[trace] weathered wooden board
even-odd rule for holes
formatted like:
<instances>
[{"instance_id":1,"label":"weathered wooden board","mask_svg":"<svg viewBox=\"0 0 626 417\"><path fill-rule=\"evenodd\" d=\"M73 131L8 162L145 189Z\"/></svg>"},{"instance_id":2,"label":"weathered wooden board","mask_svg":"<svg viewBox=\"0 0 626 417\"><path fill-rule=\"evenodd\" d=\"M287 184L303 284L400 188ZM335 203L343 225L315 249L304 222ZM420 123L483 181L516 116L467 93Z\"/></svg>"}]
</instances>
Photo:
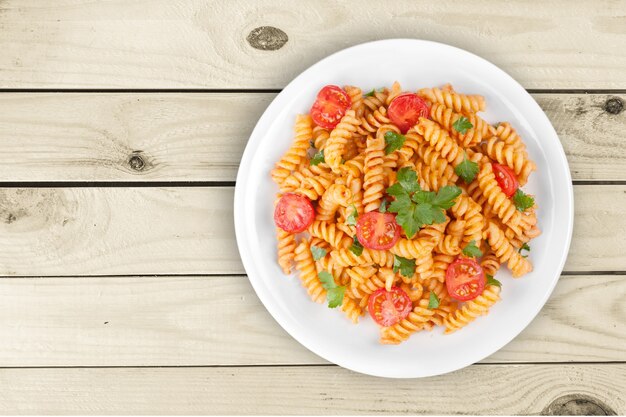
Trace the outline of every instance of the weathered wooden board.
<instances>
[{"instance_id":1,"label":"weathered wooden board","mask_svg":"<svg viewBox=\"0 0 626 417\"><path fill-rule=\"evenodd\" d=\"M0 369L0 411L4 414L273 414L423 414L435 415L458 414L517 414L530 415L542 413L565 414L624 414L626 406L623 394L626 389L626 364L587 365L512 365L472 366L451 374L424 379L388 380L360 375L338 367L166 368L144 368Z\"/></svg>"},{"instance_id":2,"label":"weathered wooden board","mask_svg":"<svg viewBox=\"0 0 626 417\"><path fill-rule=\"evenodd\" d=\"M328 363L305 349L280 328L258 300L245 276L232 277L38 278L2 279L0 286L3 301L0 305L0 367L35 366L140 366L266 365L323 364ZM537 318L513 342L482 362L489 363L513 362L622 361L626 355L623 338L626 333L626 312L622 307L626 292L625 276L595 276L562 276L553 295Z\"/></svg>"},{"instance_id":3,"label":"weathered wooden board","mask_svg":"<svg viewBox=\"0 0 626 417\"><path fill-rule=\"evenodd\" d=\"M236 246L233 225L233 187L129 188L79 188L0 188L0 269L0 276L19 276L163 274L240 274L244 272ZM623 213L626 202L626 185L580 185L575 187L576 216L573 239L565 271L622 271L626 262L626 242L623 238L626 222Z\"/></svg>"},{"instance_id":4,"label":"weathered wooden board","mask_svg":"<svg viewBox=\"0 0 626 417\"><path fill-rule=\"evenodd\" d=\"M299 7L288 0L241 0L225 2L208 2L196 0L116 1L67 0L51 3L35 0L3 0L0 5L0 88L280 88L308 66L331 53L355 44L385 38L416 38L443 42L469 50L495 63L529 88L626 88L625 22L626 4L622 1L573 2L566 0L543 2L530 7L524 2L503 2L496 0L433 2L398 0L393 2L361 1L340 2L325 0L310 1ZM253 31L266 25L269 29Z\"/></svg>"},{"instance_id":5,"label":"weathered wooden board","mask_svg":"<svg viewBox=\"0 0 626 417\"><path fill-rule=\"evenodd\" d=\"M236 94L187 93L111 94L21 94L0 94L0 179L7 181L234 181L246 142L256 122L275 94L266 93ZM626 130L626 111L620 111L619 105L626 100L626 95L590 94L534 94L535 98L550 117L566 151L574 180L626 180L626 152L621 152L623 134Z\"/></svg>"}]
</instances>

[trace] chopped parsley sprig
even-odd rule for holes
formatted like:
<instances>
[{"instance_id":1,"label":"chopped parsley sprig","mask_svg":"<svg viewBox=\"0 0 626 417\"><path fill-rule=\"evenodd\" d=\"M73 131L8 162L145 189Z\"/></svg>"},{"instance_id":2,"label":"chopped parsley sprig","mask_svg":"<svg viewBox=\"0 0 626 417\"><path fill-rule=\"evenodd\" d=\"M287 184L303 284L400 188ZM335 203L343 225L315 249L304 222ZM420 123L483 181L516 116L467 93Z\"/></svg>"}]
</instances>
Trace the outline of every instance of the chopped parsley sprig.
<instances>
[{"instance_id":1,"label":"chopped parsley sprig","mask_svg":"<svg viewBox=\"0 0 626 417\"><path fill-rule=\"evenodd\" d=\"M522 212L530 208L534 205L534 198L529 195L524 193L521 189L517 189L515 193L512 198L513 203L518 210Z\"/></svg>"},{"instance_id":2,"label":"chopped parsley sprig","mask_svg":"<svg viewBox=\"0 0 626 417\"><path fill-rule=\"evenodd\" d=\"M418 230L424 226L439 223L445 222L445 210L453 206L457 197L461 194L461 188L454 186L444 186L437 192L426 191L422 190L417 180L416 172L405 166L397 172L397 183L386 189L387 193L396 199L386 208L390 212L397 213L396 221L403 229L408 238L414 237Z\"/></svg>"},{"instance_id":3,"label":"chopped parsley sprig","mask_svg":"<svg viewBox=\"0 0 626 417\"><path fill-rule=\"evenodd\" d=\"M327 291L327 295L328 305L329 308L335 308L342 305L346 286L337 286L332 275L326 271L321 271L318 275L323 288Z\"/></svg>"}]
</instances>

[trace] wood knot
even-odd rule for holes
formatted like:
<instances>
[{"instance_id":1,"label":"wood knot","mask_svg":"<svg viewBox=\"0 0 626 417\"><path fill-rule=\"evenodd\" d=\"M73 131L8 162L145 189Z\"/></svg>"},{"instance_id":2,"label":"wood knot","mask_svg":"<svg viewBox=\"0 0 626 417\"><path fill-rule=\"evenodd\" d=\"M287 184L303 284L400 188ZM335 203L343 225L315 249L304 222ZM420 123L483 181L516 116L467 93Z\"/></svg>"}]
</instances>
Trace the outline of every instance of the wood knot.
<instances>
[{"instance_id":1,"label":"wood knot","mask_svg":"<svg viewBox=\"0 0 626 417\"><path fill-rule=\"evenodd\" d=\"M543 415L616 415L615 411L608 406L597 399L581 394L573 394L560 397L556 399L543 410L540 414Z\"/></svg>"},{"instance_id":2,"label":"wood knot","mask_svg":"<svg viewBox=\"0 0 626 417\"><path fill-rule=\"evenodd\" d=\"M616 97L612 97L614 98L609 98L605 103L603 107L603 109L607 112L611 114L617 115L623 111L624 105L621 99Z\"/></svg>"},{"instance_id":3,"label":"wood knot","mask_svg":"<svg viewBox=\"0 0 626 417\"><path fill-rule=\"evenodd\" d=\"M133 154L130 158L128 162L129 165L132 170L137 171L141 171L145 168L145 164L144 160L141 156L137 154Z\"/></svg>"},{"instance_id":4,"label":"wood knot","mask_svg":"<svg viewBox=\"0 0 626 417\"><path fill-rule=\"evenodd\" d=\"M246 39L251 46L256 49L273 51L281 48L288 42L288 37L286 33L280 29L270 26L262 26L254 29L249 33Z\"/></svg>"}]
</instances>

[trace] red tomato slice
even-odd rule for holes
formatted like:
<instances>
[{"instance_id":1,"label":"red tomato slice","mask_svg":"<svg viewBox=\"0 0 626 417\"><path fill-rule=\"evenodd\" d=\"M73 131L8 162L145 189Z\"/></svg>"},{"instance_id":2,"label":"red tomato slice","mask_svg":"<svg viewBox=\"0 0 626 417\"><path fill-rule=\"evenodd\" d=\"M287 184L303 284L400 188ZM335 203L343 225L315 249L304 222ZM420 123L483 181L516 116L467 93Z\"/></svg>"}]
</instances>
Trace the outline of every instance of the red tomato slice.
<instances>
[{"instance_id":1,"label":"red tomato slice","mask_svg":"<svg viewBox=\"0 0 626 417\"><path fill-rule=\"evenodd\" d=\"M387 112L389 119L400 129L402 133L405 133L418 122L420 117L429 117L429 108L425 101L420 97L413 93L405 93L394 98L389 105Z\"/></svg>"},{"instance_id":2,"label":"red tomato slice","mask_svg":"<svg viewBox=\"0 0 626 417\"><path fill-rule=\"evenodd\" d=\"M379 325L387 327L395 324L408 316L412 309L412 303L405 291L397 287L392 287L390 292L383 287L371 294L368 304L368 310L370 315Z\"/></svg>"},{"instance_id":3,"label":"red tomato slice","mask_svg":"<svg viewBox=\"0 0 626 417\"><path fill-rule=\"evenodd\" d=\"M519 186L518 181L512 170L508 167L500 164L492 163L492 168L494 172L496 180L498 184L504 193L507 197L511 197L515 193Z\"/></svg>"},{"instance_id":4,"label":"red tomato slice","mask_svg":"<svg viewBox=\"0 0 626 417\"><path fill-rule=\"evenodd\" d=\"M316 124L326 129L333 129L339 122L351 105L351 100L349 96L344 90L337 86L333 85L327 85L320 90L314 103L310 111L310 115Z\"/></svg>"},{"instance_id":5,"label":"red tomato slice","mask_svg":"<svg viewBox=\"0 0 626 417\"><path fill-rule=\"evenodd\" d=\"M306 197L297 194L289 193L285 193L280 199L275 208L274 217L275 224L286 232L293 233L299 233L307 229L313 223L315 216L314 210L310 200Z\"/></svg>"},{"instance_id":6,"label":"red tomato slice","mask_svg":"<svg viewBox=\"0 0 626 417\"><path fill-rule=\"evenodd\" d=\"M395 219L395 215L388 213L383 213L372 211L359 216L356 225L356 232L357 238L361 245L369 249L384 250L389 249L394 246L400 237L400 228Z\"/></svg>"},{"instance_id":7,"label":"red tomato slice","mask_svg":"<svg viewBox=\"0 0 626 417\"><path fill-rule=\"evenodd\" d=\"M467 301L475 298L483 292L486 282L484 271L478 263L473 259L458 257L455 261L450 264L446 272L446 285L449 295L459 301Z\"/></svg>"}]
</instances>

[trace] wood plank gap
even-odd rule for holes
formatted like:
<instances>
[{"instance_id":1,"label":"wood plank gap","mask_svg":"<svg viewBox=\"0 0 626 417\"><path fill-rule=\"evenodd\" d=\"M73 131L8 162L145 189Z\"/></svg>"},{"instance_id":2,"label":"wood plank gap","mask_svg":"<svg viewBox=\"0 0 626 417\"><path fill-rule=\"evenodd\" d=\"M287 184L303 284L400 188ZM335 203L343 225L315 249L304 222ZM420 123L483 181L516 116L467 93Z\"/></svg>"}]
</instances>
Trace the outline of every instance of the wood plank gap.
<instances>
[{"instance_id":1,"label":"wood plank gap","mask_svg":"<svg viewBox=\"0 0 626 417\"><path fill-rule=\"evenodd\" d=\"M225 368L326 368L332 367L340 369L340 366L332 363L320 364L309 364L303 363L301 364L261 364L223 365L152 365L112 366L108 365L102 366L20 366L13 367L9 366L0 367L0 370L39 369L180 369L202 369ZM467 366L483 366L540 365L552 366L575 365L587 366L606 365L621 365L626 364L626 361L603 361L599 362L587 361L574 361L536 362L532 361L530 362L478 362Z\"/></svg>"}]
</instances>

